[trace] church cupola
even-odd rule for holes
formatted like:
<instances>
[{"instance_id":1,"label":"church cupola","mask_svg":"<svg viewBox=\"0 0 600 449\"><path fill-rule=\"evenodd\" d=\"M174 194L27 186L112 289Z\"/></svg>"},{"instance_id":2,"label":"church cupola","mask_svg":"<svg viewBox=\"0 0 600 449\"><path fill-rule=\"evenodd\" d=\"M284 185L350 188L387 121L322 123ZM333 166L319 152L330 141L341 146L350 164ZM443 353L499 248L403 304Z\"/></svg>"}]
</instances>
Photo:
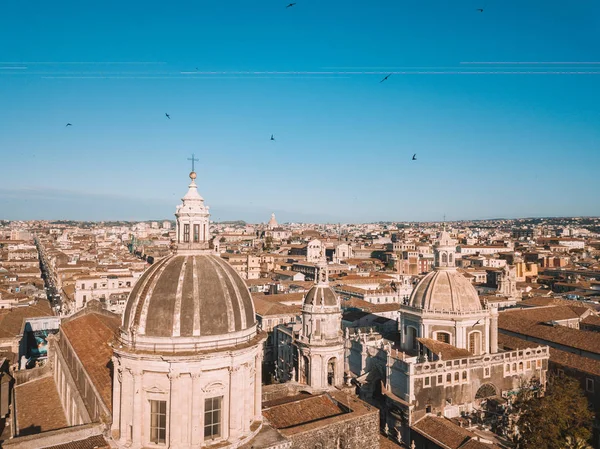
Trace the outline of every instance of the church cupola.
<instances>
[{"instance_id":1,"label":"church cupola","mask_svg":"<svg viewBox=\"0 0 600 449\"><path fill-rule=\"evenodd\" d=\"M445 229L441 233L437 242L434 246L434 267L436 270L441 269L452 269L456 267L456 240L452 239Z\"/></svg>"},{"instance_id":2,"label":"church cupola","mask_svg":"<svg viewBox=\"0 0 600 449\"><path fill-rule=\"evenodd\" d=\"M175 215L176 219L176 236L177 252L181 254L188 252L195 252L199 250L207 250L210 248L209 207L204 204L204 200L198 191L196 183L196 174L193 170L189 175L191 182L188 186L188 191L182 199L182 203L177 207Z\"/></svg>"},{"instance_id":3,"label":"church cupola","mask_svg":"<svg viewBox=\"0 0 600 449\"><path fill-rule=\"evenodd\" d=\"M307 293L304 299L302 309L302 326L298 342L300 354L299 362L300 382L305 383L316 389L323 389L343 384L344 349L341 322L342 317L340 304L337 296L329 284L328 277L328 268L323 247L320 258L315 267L315 284Z\"/></svg>"}]
</instances>

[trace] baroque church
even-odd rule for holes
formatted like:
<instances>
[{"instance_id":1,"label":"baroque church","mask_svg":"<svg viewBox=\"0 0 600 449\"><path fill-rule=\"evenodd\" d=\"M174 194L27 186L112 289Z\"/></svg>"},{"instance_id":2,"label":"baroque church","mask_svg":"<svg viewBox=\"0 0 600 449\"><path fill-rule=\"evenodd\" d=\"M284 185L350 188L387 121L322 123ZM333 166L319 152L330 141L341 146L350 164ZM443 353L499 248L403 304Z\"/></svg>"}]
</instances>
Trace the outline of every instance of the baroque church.
<instances>
[{"instance_id":1,"label":"baroque church","mask_svg":"<svg viewBox=\"0 0 600 449\"><path fill-rule=\"evenodd\" d=\"M49 364L18 376L14 397L15 417L13 438L4 442L6 448L66 448L67 442L80 441L78 448L231 448L374 449L403 444L415 448L414 425L427 416L455 417L478 408L482 399L505 396L518 389L521 381L536 377L544 381L549 356L547 346L508 352L498 351L496 307L481 302L474 288L455 268L456 242L444 231L435 247L435 268L415 287L408 304L400 306L397 334L392 336L358 328L343 328L340 299L329 285L328 266L323 250L318 258L314 285L304 296L300 317L292 325L281 324L272 331L278 355L274 373L278 383L262 385L263 353L267 333L258 326L253 300L243 279L218 253L210 234L209 211L197 189L195 172L191 172L188 190L176 210L176 237L174 253L152 264L132 289L122 318L103 309L97 301L91 301L86 308L63 321L59 334L49 337ZM31 392L48 387L43 410L55 410L60 422L37 433L21 431L38 411Z\"/></svg>"}]
</instances>

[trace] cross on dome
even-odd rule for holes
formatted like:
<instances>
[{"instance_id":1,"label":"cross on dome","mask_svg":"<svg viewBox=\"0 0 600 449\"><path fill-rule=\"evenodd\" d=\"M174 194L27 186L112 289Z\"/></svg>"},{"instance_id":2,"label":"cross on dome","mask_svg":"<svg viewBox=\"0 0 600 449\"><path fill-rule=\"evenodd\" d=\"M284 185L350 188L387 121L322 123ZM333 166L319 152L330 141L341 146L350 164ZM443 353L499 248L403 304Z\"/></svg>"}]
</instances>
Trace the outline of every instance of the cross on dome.
<instances>
[{"instance_id":1,"label":"cross on dome","mask_svg":"<svg viewBox=\"0 0 600 449\"><path fill-rule=\"evenodd\" d=\"M191 158L187 158L188 161L189 159L192 163L192 172L190 172L195 174L194 162L197 161L199 161L199 159L195 158L195 154L193 152ZM195 176L194 177L195 179Z\"/></svg>"}]
</instances>

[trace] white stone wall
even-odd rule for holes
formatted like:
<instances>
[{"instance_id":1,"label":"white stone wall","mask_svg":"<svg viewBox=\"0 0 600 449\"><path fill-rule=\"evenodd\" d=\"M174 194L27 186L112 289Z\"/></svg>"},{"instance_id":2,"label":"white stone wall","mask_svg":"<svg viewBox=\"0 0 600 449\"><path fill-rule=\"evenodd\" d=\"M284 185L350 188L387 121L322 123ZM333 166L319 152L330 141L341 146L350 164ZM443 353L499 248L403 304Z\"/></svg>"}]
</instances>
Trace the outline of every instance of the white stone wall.
<instances>
[{"instance_id":1,"label":"white stone wall","mask_svg":"<svg viewBox=\"0 0 600 449\"><path fill-rule=\"evenodd\" d=\"M222 442L224 447L237 447L255 433L257 426L251 431L251 424L261 421L261 380L262 352L258 344L248 348L189 356L144 356L117 350L113 362L115 366L115 380L113 388L113 416L112 435L120 447L139 448L156 445L150 442L150 400L167 401L166 446L184 449L198 448L206 444L204 440L204 402L206 398L222 397L221 432L219 437L209 442L214 443Z\"/></svg>"}]
</instances>

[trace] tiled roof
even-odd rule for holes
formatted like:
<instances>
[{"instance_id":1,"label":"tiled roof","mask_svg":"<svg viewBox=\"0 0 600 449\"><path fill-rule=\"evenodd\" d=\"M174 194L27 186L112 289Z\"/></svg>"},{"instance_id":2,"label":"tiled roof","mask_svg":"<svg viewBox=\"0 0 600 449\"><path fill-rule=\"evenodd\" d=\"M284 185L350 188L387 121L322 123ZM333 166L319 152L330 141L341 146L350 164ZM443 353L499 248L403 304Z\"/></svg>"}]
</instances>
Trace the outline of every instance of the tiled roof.
<instances>
[{"instance_id":1,"label":"tiled roof","mask_svg":"<svg viewBox=\"0 0 600 449\"><path fill-rule=\"evenodd\" d=\"M301 305L297 305L293 306L287 305L272 301L268 301L257 296L253 296L254 306L255 306L256 314L263 317L271 315L300 315L301 311Z\"/></svg>"},{"instance_id":2,"label":"tiled roof","mask_svg":"<svg viewBox=\"0 0 600 449\"><path fill-rule=\"evenodd\" d=\"M63 444L47 447L44 449L109 449L110 445L106 441L103 436L99 435L94 436L90 437L83 440L78 440Z\"/></svg>"},{"instance_id":3,"label":"tiled roof","mask_svg":"<svg viewBox=\"0 0 600 449\"><path fill-rule=\"evenodd\" d=\"M578 319L588 311L588 309L584 307L580 307L576 304L571 304L573 305L559 306L539 307L516 310L507 310L501 314L511 317L517 317L523 319L534 321L540 323L552 321L571 320Z\"/></svg>"},{"instance_id":4,"label":"tiled roof","mask_svg":"<svg viewBox=\"0 0 600 449\"><path fill-rule=\"evenodd\" d=\"M515 315L511 315L504 313L500 313L498 328L518 334L539 339L569 347L571 347L598 354L600 354L600 333L580 330L563 326L554 326L536 323L535 321L523 319Z\"/></svg>"},{"instance_id":5,"label":"tiled roof","mask_svg":"<svg viewBox=\"0 0 600 449\"><path fill-rule=\"evenodd\" d=\"M471 352L465 349L458 348L450 344L435 340L426 338L418 338L417 340L434 354L442 354L442 360L450 360L460 358L469 357L473 355Z\"/></svg>"},{"instance_id":6,"label":"tiled roof","mask_svg":"<svg viewBox=\"0 0 600 449\"><path fill-rule=\"evenodd\" d=\"M415 423L411 428L420 434L431 440L435 444L441 443L443 448L454 449L487 449L498 448L497 445L481 443L475 439L475 434L457 425L448 419L444 418L428 415Z\"/></svg>"},{"instance_id":7,"label":"tiled roof","mask_svg":"<svg viewBox=\"0 0 600 449\"><path fill-rule=\"evenodd\" d=\"M550 362L575 370L595 375L600 377L600 360L584 357L565 351L559 350L554 348L550 348ZM512 350L530 348L536 346L537 344L520 338L500 333L499 332L498 339L499 344L508 350Z\"/></svg>"},{"instance_id":8,"label":"tiled roof","mask_svg":"<svg viewBox=\"0 0 600 449\"><path fill-rule=\"evenodd\" d=\"M589 325L600 326L600 316L594 315L589 315L589 316L582 320L581 323Z\"/></svg>"},{"instance_id":9,"label":"tiled roof","mask_svg":"<svg viewBox=\"0 0 600 449\"><path fill-rule=\"evenodd\" d=\"M297 426L302 424L335 416L344 413L342 409L336 404L326 395L320 395L318 396L312 396L295 401L269 408L263 411L263 415L268 419L271 424L278 429L283 429Z\"/></svg>"},{"instance_id":10,"label":"tiled roof","mask_svg":"<svg viewBox=\"0 0 600 449\"><path fill-rule=\"evenodd\" d=\"M28 318L48 316L54 316L47 301L39 301L37 304L25 307L18 307L10 309L4 309L0 310L0 338L11 338L19 335L22 329L24 320Z\"/></svg>"},{"instance_id":11,"label":"tiled roof","mask_svg":"<svg viewBox=\"0 0 600 449\"><path fill-rule=\"evenodd\" d=\"M15 387L16 407L19 436L28 435L64 428L68 425L60 399L57 390L56 385L52 376L46 376L17 386Z\"/></svg>"},{"instance_id":12,"label":"tiled roof","mask_svg":"<svg viewBox=\"0 0 600 449\"><path fill-rule=\"evenodd\" d=\"M114 337L115 332L121 324L120 318L116 314L114 317L92 312L81 315L62 323L61 331L68 339L83 365L92 382L99 393L108 410L112 410L112 387L110 361L114 351L108 344Z\"/></svg>"},{"instance_id":13,"label":"tiled roof","mask_svg":"<svg viewBox=\"0 0 600 449\"><path fill-rule=\"evenodd\" d=\"M472 434L468 431L458 426L445 418L440 418L428 415L415 423L412 427L412 429L425 436L443 444L447 447L453 449L458 449L467 441L471 438Z\"/></svg>"}]
</instances>

